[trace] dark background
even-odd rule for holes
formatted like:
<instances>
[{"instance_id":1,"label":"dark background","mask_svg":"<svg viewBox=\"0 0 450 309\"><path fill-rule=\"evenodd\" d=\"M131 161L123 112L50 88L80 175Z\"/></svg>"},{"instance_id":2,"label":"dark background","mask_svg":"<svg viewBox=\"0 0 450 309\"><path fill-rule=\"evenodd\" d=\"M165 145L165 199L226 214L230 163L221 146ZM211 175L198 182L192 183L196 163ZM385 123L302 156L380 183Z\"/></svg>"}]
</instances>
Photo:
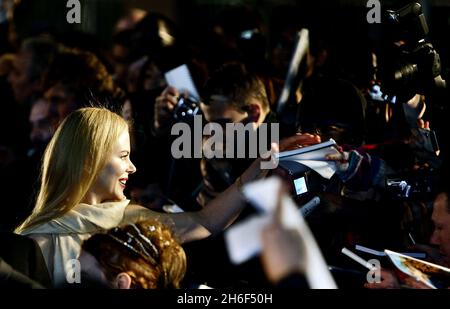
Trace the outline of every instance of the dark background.
<instances>
[{"instance_id":1,"label":"dark background","mask_svg":"<svg viewBox=\"0 0 450 309\"><path fill-rule=\"evenodd\" d=\"M94 36L97 44L101 44L103 48L108 48L111 43L113 28L118 19L123 15L127 8L141 8L151 12L157 12L166 15L177 23L191 43L198 44L205 40L204 32L218 16L223 9L232 6L245 5L257 10L265 23L268 46L272 43L273 34L281 24L292 23L314 29L326 34L331 44L337 51L345 66L358 66L358 54L370 44L376 44L383 39L380 25L367 23L366 16L368 11L367 0L260 0L149 0L81 0L81 24L67 24L66 15L68 11L66 0L21 0L20 8L16 13L17 29L19 36L23 38L34 35L44 30L62 34L73 30L82 31ZM447 35L450 29L450 1L444 0L421 0L422 5L430 28L429 38L441 55L444 68L448 68L449 42ZM410 2L406 0L381 0L382 9L397 9Z\"/></svg>"}]
</instances>

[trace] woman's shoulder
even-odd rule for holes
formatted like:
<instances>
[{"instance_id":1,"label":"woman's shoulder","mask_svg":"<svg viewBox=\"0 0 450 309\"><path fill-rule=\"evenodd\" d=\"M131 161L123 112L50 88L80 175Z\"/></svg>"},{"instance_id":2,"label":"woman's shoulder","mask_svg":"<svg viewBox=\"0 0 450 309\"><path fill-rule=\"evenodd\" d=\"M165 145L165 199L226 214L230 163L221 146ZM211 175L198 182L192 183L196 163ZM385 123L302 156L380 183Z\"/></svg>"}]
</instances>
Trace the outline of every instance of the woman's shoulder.
<instances>
[{"instance_id":1,"label":"woman's shoulder","mask_svg":"<svg viewBox=\"0 0 450 309\"><path fill-rule=\"evenodd\" d=\"M31 233L26 235L26 237L28 237L34 240L41 248L49 245L49 244L52 240L52 236L51 234L39 233Z\"/></svg>"}]
</instances>

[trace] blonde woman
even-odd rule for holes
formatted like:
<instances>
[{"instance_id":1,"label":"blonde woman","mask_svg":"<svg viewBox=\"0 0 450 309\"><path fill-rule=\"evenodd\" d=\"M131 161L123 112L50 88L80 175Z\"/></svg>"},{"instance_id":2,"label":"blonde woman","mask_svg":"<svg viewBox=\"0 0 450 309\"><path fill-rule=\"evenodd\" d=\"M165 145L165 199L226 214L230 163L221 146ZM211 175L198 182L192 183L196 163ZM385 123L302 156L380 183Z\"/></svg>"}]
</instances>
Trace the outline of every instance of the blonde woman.
<instances>
[{"instance_id":1,"label":"blonde woman","mask_svg":"<svg viewBox=\"0 0 450 309\"><path fill-rule=\"evenodd\" d=\"M41 173L41 186L33 212L15 231L20 234L27 235L36 240L41 248L54 284L57 286L73 280L72 276L77 269L76 260L79 256L82 242L95 233L110 229L123 223L134 222L157 217L160 221L171 225L177 238L182 242L200 239L222 230L232 222L245 205L240 194L240 186L244 183L253 180L261 174L260 163L257 159L236 182L199 212L189 212L177 214L164 214L156 213L138 205L130 205L123 193L129 176L135 172L136 168L130 160L130 138L126 121L118 115L104 108L82 108L70 114L59 127L45 151ZM316 137L308 135L300 135L286 140L283 148L304 143L317 143Z\"/></svg>"}]
</instances>

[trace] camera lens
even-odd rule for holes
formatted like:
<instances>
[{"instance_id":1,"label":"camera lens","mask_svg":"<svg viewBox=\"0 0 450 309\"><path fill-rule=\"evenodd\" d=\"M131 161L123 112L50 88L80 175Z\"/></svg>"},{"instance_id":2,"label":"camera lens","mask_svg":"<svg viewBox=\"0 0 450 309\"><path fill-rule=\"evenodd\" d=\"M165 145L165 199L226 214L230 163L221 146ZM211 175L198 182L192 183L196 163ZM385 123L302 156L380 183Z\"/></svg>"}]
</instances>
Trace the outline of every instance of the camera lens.
<instances>
[{"instance_id":1,"label":"camera lens","mask_svg":"<svg viewBox=\"0 0 450 309\"><path fill-rule=\"evenodd\" d=\"M413 81L415 77L418 72L418 68L417 64L408 63L397 69L394 73L394 80L399 81L403 83L407 83L409 81Z\"/></svg>"},{"instance_id":2,"label":"camera lens","mask_svg":"<svg viewBox=\"0 0 450 309\"><path fill-rule=\"evenodd\" d=\"M199 110L199 105L198 103L186 98L182 97L180 97L176 106L173 112L173 117L177 120L179 121L189 117L192 117L198 114L200 109Z\"/></svg>"}]
</instances>

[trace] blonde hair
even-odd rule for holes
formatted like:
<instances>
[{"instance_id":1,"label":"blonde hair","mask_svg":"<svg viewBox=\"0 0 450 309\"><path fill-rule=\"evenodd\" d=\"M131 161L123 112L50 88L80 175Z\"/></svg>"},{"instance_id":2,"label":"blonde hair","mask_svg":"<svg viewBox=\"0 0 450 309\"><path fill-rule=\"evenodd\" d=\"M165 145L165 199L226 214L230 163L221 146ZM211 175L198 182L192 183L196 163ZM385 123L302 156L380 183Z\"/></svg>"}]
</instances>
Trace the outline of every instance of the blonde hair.
<instances>
[{"instance_id":1,"label":"blonde hair","mask_svg":"<svg viewBox=\"0 0 450 309\"><path fill-rule=\"evenodd\" d=\"M31 227L48 222L65 214L80 202L93 184L101 170L104 166L120 134L129 129L126 121L118 115L104 108L82 108L69 115L63 122L57 130L46 149L41 169L41 187L32 213L16 230L17 234Z\"/></svg>"}]
</instances>

